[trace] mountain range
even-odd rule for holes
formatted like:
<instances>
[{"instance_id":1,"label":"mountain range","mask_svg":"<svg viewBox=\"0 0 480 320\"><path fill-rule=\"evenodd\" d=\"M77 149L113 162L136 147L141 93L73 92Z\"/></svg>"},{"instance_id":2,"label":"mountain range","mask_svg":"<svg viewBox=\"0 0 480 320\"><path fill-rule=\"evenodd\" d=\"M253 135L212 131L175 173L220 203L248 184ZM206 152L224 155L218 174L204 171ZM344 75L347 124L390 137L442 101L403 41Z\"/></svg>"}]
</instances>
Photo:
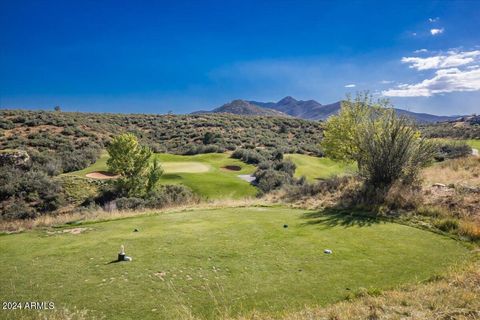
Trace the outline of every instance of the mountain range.
<instances>
[{"instance_id":1,"label":"mountain range","mask_svg":"<svg viewBox=\"0 0 480 320\"><path fill-rule=\"evenodd\" d=\"M240 115L280 116L290 117L294 117L311 120L325 120L329 117L338 113L341 107L341 101L323 105L314 100L297 100L290 95L276 102L263 102L242 100L238 99L210 111L198 111L193 113L230 113ZM460 116L441 116L424 113L417 113L401 109L395 109L398 114L404 115L412 118L419 122L426 123L450 121L457 119Z\"/></svg>"}]
</instances>

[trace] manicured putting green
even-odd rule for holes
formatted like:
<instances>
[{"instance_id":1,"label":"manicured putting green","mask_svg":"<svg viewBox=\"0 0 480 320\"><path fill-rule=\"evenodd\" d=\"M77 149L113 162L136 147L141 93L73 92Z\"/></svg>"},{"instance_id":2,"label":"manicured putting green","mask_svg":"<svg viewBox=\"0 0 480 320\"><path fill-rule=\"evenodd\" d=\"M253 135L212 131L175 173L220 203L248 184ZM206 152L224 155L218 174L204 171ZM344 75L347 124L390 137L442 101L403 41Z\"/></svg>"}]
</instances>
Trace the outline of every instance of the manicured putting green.
<instances>
[{"instance_id":1,"label":"manicured putting green","mask_svg":"<svg viewBox=\"0 0 480 320\"><path fill-rule=\"evenodd\" d=\"M356 167L353 165L342 164L342 163L323 157L321 158L307 155L295 154L288 154L284 156L286 159L290 159L296 166L295 176L298 177L305 176L309 182L313 182L317 180L326 179L330 178L334 176L347 174L355 171Z\"/></svg>"},{"instance_id":2,"label":"manicured putting green","mask_svg":"<svg viewBox=\"0 0 480 320\"><path fill-rule=\"evenodd\" d=\"M239 160L230 158L228 153L203 154L188 156L165 154L153 154L161 163L164 173L161 178L160 183L167 184L182 184L188 186L197 194L204 198L212 199L239 198L254 197L257 193L257 189L247 182L239 178L238 175L250 174L255 171L255 167L244 163ZM103 173L109 170L106 164L109 155L104 151L97 162L85 169L68 174L88 178L97 173ZM238 167L239 170L224 170L227 166Z\"/></svg>"},{"instance_id":3,"label":"manicured putting green","mask_svg":"<svg viewBox=\"0 0 480 320\"><path fill-rule=\"evenodd\" d=\"M1 236L2 270L0 297L1 301L53 301L58 308L89 310L89 317L105 317L109 319L190 319L189 314L199 318L213 319L229 316L246 315L253 310L267 312L274 317L281 312L299 310L307 306L324 305L339 300L361 288L387 289L403 284L426 279L444 270L447 266L468 256L468 250L460 243L443 236L403 225L371 221L336 215L324 215L315 212L282 208L228 208L215 210L200 210L147 216L75 226L88 229L69 232L59 229L52 235L43 230ZM132 262L114 263L121 244L125 245L127 255L134 257ZM6 317L15 318L19 311L3 312ZM24 311L23 314L38 315L37 311ZM327 248L334 251L329 255L322 253Z\"/></svg>"},{"instance_id":4,"label":"manicured putting green","mask_svg":"<svg viewBox=\"0 0 480 320\"><path fill-rule=\"evenodd\" d=\"M212 168L209 165L198 162L166 162L164 163L163 163L162 167L165 173L200 173L207 172Z\"/></svg>"}]
</instances>

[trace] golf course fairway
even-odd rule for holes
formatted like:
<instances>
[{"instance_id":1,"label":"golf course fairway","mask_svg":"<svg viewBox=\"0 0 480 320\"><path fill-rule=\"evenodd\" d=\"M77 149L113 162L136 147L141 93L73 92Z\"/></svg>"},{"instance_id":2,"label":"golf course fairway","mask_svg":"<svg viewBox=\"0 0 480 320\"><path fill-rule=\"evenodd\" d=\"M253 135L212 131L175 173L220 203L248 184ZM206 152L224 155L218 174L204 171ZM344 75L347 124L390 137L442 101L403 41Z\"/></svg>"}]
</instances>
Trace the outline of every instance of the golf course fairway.
<instances>
[{"instance_id":1,"label":"golf course fairway","mask_svg":"<svg viewBox=\"0 0 480 320\"><path fill-rule=\"evenodd\" d=\"M205 199L235 199L253 197L258 193L257 189L249 183L239 178L238 175L252 174L256 168L252 165L246 164L236 159L232 159L228 153L213 153L188 156L168 154L155 154L151 157L158 159L164 172L160 180L161 184L181 184L188 187L201 197ZM108 155L105 151L98 160L90 166L85 169L65 174L83 178L88 178L93 173L108 171L107 163ZM225 168L230 166L238 168L238 170L229 170Z\"/></svg>"},{"instance_id":2,"label":"golf course fairway","mask_svg":"<svg viewBox=\"0 0 480 320\"><path fill-rule=\"evenodd\" d=\"M372 290L382 290L427 279L444 271L448 266L468 257L468 250L459 242L437 234L398 224L319 212L281 208L252 207L186 211L150 215L0 236L0 251L2 255L2 275L9 275L0 277L0 297L2 301L53 301L56 309L87 310L89 317L117 319L184 319L192 316L204 319L213 319L222 316L248 315L251 311L268 312L272 315L335 302L364 288ZM3 313L13 320L21 315L34 317L41 311L27 310L14 310ZM115 262L122 243L133 262ZM331 249L333 254L324 254L324 249Z\"/></svg>"}]
</instances>

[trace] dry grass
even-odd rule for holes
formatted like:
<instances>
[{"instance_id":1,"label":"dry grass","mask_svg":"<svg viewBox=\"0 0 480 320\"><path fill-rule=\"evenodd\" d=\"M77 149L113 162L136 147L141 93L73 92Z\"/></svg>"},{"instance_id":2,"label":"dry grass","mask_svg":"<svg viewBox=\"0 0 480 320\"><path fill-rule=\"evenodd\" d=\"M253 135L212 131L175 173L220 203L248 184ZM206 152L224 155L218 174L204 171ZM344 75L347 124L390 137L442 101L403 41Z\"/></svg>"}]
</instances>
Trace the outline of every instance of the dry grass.
<instances>
[{"instance_id":1,"label":"dry grass","mask_svg":"<svg viewBox=\"0 0 480 320\"><path fill-rule=\"evenodd\" d=\"M41 216L35 219L27 220L0 221L0 232L11 233L20 232L31 229L49 227L74 223L79 222L83 222L104 221L144 215L170 213L174 212L231 207L239 207L262 206L269 205L265 200L259 199L247 198L240 200L215 200L197 203L191 203L183 205L175 205L159 209L143 209L135 211L121 211L117 210L107 211L99 209L95 210L67 213L54 216L50 215Z\"/></svg>"},{"instance_id":2,"label":"dry grass","mask_svg":"<svg viewBox=\"0 0 480 320\"><path fill-rule=\"evenodd\" d=\"M318 209L330 207L345 207L349 205L351 201L355 196L356 192L361 186L361 181L353 176L345 176L343 177L338 177L299 187L295 186L291 188L283 189L265 195L263 199L268 202L273 203L279 203L283 205L287 205L293 208L310 209Z\"/></svg>"},{"instance_id":3,"label":"dry grass","mask_svg":"<svg viewBox=\"0 0 480 320\"><path fill-rule=\"evenodd\" d=\"M480 186L480 157L473 157L469 157L449 160L437 164L427 168L422 172L422 177L426 185L430 186L436 183L441 183L447 185L457 185Z\"/></svg>"},{"instance_id":4,"label":"dry grass","mask_svg":"<svg viewBox=\"0 0 480 320\"><path fill-rule=\"evenodd\" d=\"M469 157L446 161L426 169L423 173L423 177L425 181L422 191L423 207L430 207L430 216L435 215L439 218L456 218L460 220L458 234L470 237L472 239L480 239L480 157ZM433 183L442 183L446 186L433 186Z\"/></svg>"}]
</instances>

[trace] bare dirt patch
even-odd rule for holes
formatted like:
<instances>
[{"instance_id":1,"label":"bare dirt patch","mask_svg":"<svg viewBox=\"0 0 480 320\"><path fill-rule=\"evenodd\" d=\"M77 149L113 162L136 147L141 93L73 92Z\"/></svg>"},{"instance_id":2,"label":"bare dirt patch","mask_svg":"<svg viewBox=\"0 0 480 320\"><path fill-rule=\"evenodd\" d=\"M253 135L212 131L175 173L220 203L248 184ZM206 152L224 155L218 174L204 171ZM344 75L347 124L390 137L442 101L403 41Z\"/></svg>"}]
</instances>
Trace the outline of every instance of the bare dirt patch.
<instances>
[{"instance_id":1,"label":"bare dirt patch","mask_svg":"<svg viewBox=\"0 0 480 320\"><path fill-rule=\"evenodd\" d=\"M240 166L234 165L227 165L221 168L228 171L240 171L242 168Z\"/></svg>"},{"instance_id":2,"label":"bare dirt patch","mask_svg":"<svg viewBox=\"0 0 480 320\"><path fill-rule=\"evenodd\" d=\"M86 231L91 230L91 228L87 228L79 227L80 228L67 229L56 231L47 231L47 234L53 235L54 234L62 234L69 233L75 235L79 234Z\"/></svg>"},{"instance_id":3,"label":"bare dirt patch","mask_svg":"<svg viewBox=\"0 0 480 320\"><path fill-rule=\"evenodd\" d=\"M97 172L93 172L86 174L86 177L90 178L103 180L110 179L115 179L119 177L119 175L110 173L105 171L95 171Z\"/></svg>"}]
</instances>

